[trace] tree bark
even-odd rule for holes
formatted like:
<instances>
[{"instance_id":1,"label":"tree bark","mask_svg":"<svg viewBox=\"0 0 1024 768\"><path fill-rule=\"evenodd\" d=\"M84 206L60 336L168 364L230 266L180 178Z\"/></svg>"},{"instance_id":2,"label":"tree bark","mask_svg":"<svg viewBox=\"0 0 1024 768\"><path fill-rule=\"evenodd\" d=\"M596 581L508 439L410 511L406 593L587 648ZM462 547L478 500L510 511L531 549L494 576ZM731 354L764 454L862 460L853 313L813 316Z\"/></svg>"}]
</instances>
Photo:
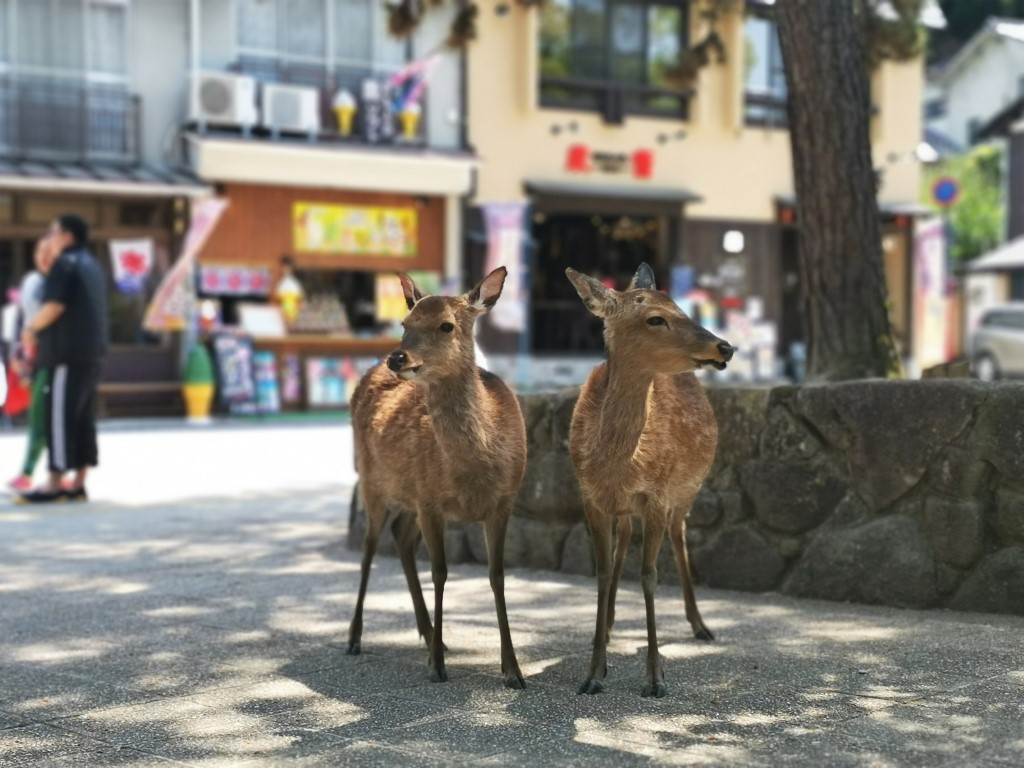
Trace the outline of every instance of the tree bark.
<instances>
[{"instance_id":1,"label":"tree bark","mask_svg":"<svg viewBox=\"0 0 1024 768\"><path fill-rule=\"evenodd\" d=\"M857 15L868 11L858 0L778 0L775 9L789 93L789 118L799 230L798 248L808 334L808 378L816 381L898 376L901 370L892 337L888 313L875 178L870 147L870 88L863 20Z\"/></svg>"}]
</instances>

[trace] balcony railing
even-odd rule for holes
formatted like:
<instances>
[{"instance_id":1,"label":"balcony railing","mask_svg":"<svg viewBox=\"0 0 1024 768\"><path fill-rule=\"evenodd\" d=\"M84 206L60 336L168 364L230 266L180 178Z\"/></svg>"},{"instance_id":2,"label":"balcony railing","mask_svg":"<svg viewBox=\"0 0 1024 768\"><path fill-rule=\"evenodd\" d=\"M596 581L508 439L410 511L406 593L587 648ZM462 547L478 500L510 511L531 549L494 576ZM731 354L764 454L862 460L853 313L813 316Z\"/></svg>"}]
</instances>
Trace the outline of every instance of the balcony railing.
<instances>
[{"instance_id":1,"label":"balcony railing","mask_svg":"<svg viewBox=\"0 0 1024 768\"><path fill-rule=\"evenodd\" d=\"M633 115L687 119L689 100L694 94L693 89L671 89L655 86L598 81L575 78L556 77L544 75L541 80L541 106L601 112L605 122L612 124L621 124L627 115Z\"/></svg>"},{"instance_id":2,"label":"balcony railing","mask_svg":"<svg viewBox=\"0 0 1024 768\"><path fill-rule=\"evenodd\" d=\"M141 100L120 86L93 84L52 78L0 75L0 155L18 159L63 162L100 162L134 164L140 160Z\"/></svg>"},{"instance_id":3,"label":"balcony railing","mask_svg":"<svg viewBox=\"0 0 1024 768\"><path fill-rule=\"evenodd\" d=\"M289 63L270 58L243 55L228 68L233 73L251 76L262 86L268 84L292 85L315 89L318 95L320 128L315 137L319 141L334 141L357 144L365 142L362 122L365 115L362 100L362 87L367 78L385 82L391 73L370 70L366 67L324 67L313 64ZM414 137L404 137L398 116L394 115L393 137L387 143L410 147L431 146L435 138L430 135L428 88L418 100L421 111ZM347 90L355 97L357 104L353 129L349 135L342 136L332 101L341 88ZM256 135L275 134L264 115L263 126L256 129Z\"/></svg>"},{"instance_id":4,"label":"balcony railing","mask_svg":"<svg viewBox=\"0 0 1024 768\"><path fill-rule=\"evenodd\" d=\"M751 91L747 91L744 98L745 120L746 125L770 128L788 128L788 120L787 101L786 97L774 94Z\"/></svg>"}]
</instances>

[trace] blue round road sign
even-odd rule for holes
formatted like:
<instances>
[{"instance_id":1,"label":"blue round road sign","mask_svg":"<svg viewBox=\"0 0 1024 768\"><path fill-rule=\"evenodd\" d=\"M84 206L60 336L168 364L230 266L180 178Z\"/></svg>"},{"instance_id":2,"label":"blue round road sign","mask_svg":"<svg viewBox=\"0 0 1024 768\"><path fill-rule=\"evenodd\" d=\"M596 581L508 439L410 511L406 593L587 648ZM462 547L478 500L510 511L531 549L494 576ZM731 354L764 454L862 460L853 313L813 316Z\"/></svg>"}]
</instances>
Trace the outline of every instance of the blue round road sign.
<instances>
[{"instance_id":1,"label":"blue round road sign","mask_svg":"<svg viewBox=\"0 0 1024 768\"><path fill-rule=\"evenodd\" d=\"M940 206L948 207L954 204L957 200L960 194L961 188L959 183L956 179L947 176L938 178L932 185L931 192L933 200Z\"/></svg>"}]
</instances>

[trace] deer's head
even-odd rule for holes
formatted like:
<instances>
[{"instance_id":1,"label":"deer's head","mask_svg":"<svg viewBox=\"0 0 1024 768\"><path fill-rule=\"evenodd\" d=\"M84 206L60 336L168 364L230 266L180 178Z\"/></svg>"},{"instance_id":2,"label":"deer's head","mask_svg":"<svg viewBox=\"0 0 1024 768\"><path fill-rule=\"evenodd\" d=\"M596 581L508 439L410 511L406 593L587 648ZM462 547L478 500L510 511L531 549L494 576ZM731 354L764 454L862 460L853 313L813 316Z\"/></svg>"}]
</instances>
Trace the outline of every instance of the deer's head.
<instances>
[{"instance_id":1,"label":"deer's head","mask_svg":"<svg viewBox=\"0 0 1024 768\"><path fill-rule=\"evenodd\" d=\"M486 276L472 289L463 295L452 297L423 295L410 277L403 273L399 275L409 312L403 324L404 331L400 347L387 358L387 366L403 379L416 379L424 383L446 379L467 369L472 370L475 364L473 328L476 318L492 308L501 294L507 272L506 267L499 267Z\"/></svg>"},{"instance_id":2,"label":"deer's head","mask_svg":"<svg viewBox=\"0 0 1024 768\"><path fill-rule=\"evenodd\" d=\"M565 271L586 306L592 313L604 320L606 343L610 353L623 360L634 370L658 374L673 374L693 371L708 364L722 371L733 355L735 348L693 321L665 294L656 290L653 270L644 262L637 271L628 289L621 292L607 287L597 280L569 268Z\"/></svg>"}]
</instances>

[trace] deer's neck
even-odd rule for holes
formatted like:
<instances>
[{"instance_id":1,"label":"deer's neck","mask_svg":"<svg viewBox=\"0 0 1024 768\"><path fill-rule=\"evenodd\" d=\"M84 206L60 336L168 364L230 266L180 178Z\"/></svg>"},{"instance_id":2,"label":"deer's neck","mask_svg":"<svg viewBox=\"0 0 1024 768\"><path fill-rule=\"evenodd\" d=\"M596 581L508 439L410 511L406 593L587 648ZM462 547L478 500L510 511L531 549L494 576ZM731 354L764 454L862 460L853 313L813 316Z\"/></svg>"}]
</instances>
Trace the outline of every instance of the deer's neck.
<instances>
[{"instance_id":1,"label":"deer's neck","mask_svg":"<svg viewBox=\"0 0 1024 768\"><path fill-rule=\"evenodd\" d=\"M486 446L484 407L480 380L475 370L433 382L427 389L427 408L441 449L447 454L454 452L466 452L470 454Z\"/></svg>"},{"instance_id":2,"label":"deer's neck","mask_svg":"<svg viewBox=\"0 0 1024 768\"><path fill-rule=\"evenodd\" d=\"M650 375L638 375L614 364L610 359L608 363L609 379L601 415L600 438L603 453L607 456L622 459L632 458L644 433L651 410L651 401L654 377Z\"/></svg>"}]
</instances>

